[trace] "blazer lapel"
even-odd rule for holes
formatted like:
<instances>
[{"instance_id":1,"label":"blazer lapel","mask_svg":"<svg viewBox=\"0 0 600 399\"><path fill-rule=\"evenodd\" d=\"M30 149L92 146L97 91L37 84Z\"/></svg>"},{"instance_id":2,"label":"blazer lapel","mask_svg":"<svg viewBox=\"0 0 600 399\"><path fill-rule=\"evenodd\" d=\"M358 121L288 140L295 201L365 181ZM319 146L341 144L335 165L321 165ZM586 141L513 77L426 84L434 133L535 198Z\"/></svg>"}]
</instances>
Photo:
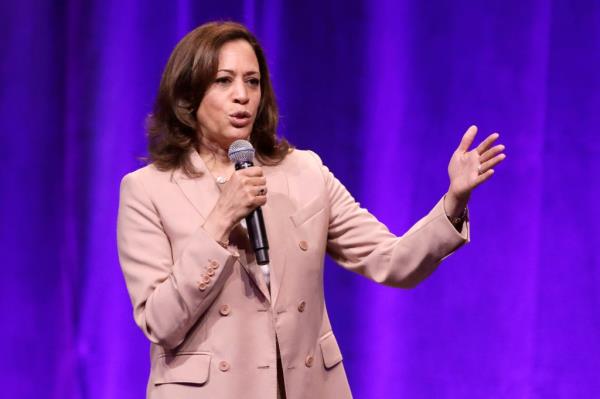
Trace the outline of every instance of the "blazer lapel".
<instances>
[{"instance_id":1,"label":"blazer lapel","mask_svg":"<svg viewBox=\"0 0 600 399\"><path fill-rule=\"evenodd\" d=\"M193 166L199 173L199 177L188 177L181 169L177 169L174 174L174 179L188 200L194 207L205 221L208 216L214 207L219 197L220 192L214 179L196 150L190 150L189 156Z\"/></svg>"},{"instance_id":2,"label":"blazer lapel","mask_svg":"<svg viewBox=\"0 0 600 399\"><path fill-rule=\"evenodd\" d=\"M289 191L287 179L284 173L278 168L268 167L264 167L265 176L267 180L267 203L262 207L270 250L269 249L270 265L270 280L272 303L274 304L279 294L284 275L286 263L286 237L290 227L285 224L290 213Z\"/></svg>"},{"instance_id":3,"label":"blazer lapel","mask_svg":"<svg viewBox=\"0 0 600 399\"><path fill-rule=\"evenodd\" d=\"M290 213L282 213L282 209L286 209L289 202L287 180L284 174L276 169L267 166L263 166L263 170L267 181L267 202L262 208L269 248L270 293L268 288L262 271L256 262L253 251L250 245L249 241L246 236L246 256L240 256L240 261L261 292L270 303L274 304L281 285L281 281L285 267L286 258L285 249L285 233L286 229L283 225L286 219L284 215Z\"/></svg>"}]
</instances>

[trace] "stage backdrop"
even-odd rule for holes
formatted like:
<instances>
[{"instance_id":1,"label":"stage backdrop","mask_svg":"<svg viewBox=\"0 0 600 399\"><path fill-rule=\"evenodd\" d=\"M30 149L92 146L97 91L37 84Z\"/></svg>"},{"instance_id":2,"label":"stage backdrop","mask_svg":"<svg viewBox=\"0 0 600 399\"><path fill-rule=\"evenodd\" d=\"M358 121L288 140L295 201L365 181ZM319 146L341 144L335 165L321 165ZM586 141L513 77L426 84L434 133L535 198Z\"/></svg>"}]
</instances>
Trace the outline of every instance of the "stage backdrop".
<instances>
[{"instance_id":1,"label":"stage backdrop","mask_svg":"<svg viewBox=\"0 0 600 399\"><path fill-rule=\"evenodd\" d=\"M21 0L3 3L0 18L0 148L1 160L0 233L4 264L0 294L3 318L0 339L5 348L0 370L3 398L143 398L149 368L148 343L133 322L132 311L118 262L115 236L119 186L122 175L143 165L139 158L145 155L144 119L150 110L164 64L177 41L190 29L212 19L230 19L246 23L257 35L266 49L281 110L280 134L300 148L315 150L361 203L399 235L426 213L447 190L447 161L469 124L480 126L480 137L499 130L509 156L492 180L474 194L471 202L472 242L444 262L436 273L414 290L399 290L376 285L329 262L326 269L326 298L354 395L359 398L600 398L600 214L598 203L600 196L600 4L599 0L405 1L212 1L72 0L65 2Z\"/></svg>"}]
</instances>

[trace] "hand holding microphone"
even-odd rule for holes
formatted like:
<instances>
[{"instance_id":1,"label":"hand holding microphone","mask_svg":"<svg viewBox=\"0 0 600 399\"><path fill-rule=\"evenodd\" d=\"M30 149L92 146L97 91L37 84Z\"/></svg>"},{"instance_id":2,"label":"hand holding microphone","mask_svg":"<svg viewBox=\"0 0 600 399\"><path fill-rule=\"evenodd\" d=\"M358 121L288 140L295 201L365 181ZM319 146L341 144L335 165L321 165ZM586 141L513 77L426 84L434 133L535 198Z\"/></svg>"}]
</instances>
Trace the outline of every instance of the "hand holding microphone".
<instances>
[{"instance_id":1,"label":"hand holding microphone","mask_svg":"<svg viewBox=\"0 0 600 399\"><path fill-rule=\"evenodd\" d=\"M266 196L267 192L266 181L261 168L253 165L254 150L251 144L245 140L238 140L230 146L229 153L230 160L235 164L236 171L232 175L222 191L219 199L213 210L207 219L204 228L219 241L227 241L229 234L238 223L245 217L250 241L255 252L257 262L260 266L269 263L268 248L268 242L262 212L260 207L266 203Z\"/></svg>"},{"instance_id":2,"label":"hand holding microphone","mask_svg":"<svg viewBox=\"0 0 600 399\"><path fill-rule=\"evenodd\" d=\"M221 219L226 222L228 231L230 231L245 217L253 210L266 203L266 181L261 168L257 166L253 166L245 169L236 170L231 176L228 181L223 187L220 197L215 207Z\"/></svg>"}]
</instances>

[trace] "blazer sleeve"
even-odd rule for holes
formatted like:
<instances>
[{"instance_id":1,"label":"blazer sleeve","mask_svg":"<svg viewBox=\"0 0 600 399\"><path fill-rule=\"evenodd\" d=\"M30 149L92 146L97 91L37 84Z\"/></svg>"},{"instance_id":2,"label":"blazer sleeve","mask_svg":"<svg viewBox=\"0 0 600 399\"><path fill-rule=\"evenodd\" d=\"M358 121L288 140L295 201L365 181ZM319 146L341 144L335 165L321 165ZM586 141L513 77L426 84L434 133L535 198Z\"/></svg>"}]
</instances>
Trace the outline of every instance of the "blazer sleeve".
<instances>
[{"instance_id":1,"label":"blazer sleeve","mask_svg":"<svg viewBox=\"0 0 600 399\"><path fill-rule=\"evenodd\" d=\"M120 262L132 303L136 323L150 341L170 350L177 347L184 339L190 329L211 304L222 287L227 275L231 272L235 257L232 253L220 246L200 225L190 237L187 245L178 259L174 263L171 247L168 237L163 229L159 214L143 185L142 177L134 172L125 176L121 183L119 208L117 226L117 239Z\"/></svg>"},{"instance_id":2,"label":"blazer sleeve","mask_svg":"<svg viewBox=\"0 0 600 399\"><path fill-rule=\"evenodd\" d=\"M443 205L444 198L440 199L430 212L409 229L404 235L397 237L370 213L359 205L344 186L322 163L319 157L313 153L320 165L329 201L330 212L328 234L327 252L335 261L344 267L385 285L408 288L414 287L434 271L442 260L457 250L460 246L469 241L469 220L465 221L460 232L453 226L447 217Z\"/></svg>"}]
</instances>

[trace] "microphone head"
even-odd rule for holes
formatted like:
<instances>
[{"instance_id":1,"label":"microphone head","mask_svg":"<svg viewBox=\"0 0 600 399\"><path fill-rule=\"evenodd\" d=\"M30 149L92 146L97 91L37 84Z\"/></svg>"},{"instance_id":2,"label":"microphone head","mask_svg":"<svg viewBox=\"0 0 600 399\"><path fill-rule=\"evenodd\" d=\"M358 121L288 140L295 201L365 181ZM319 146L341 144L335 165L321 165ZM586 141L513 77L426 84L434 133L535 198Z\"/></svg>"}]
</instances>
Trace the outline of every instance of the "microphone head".
<instances>
[{"instance_id":1,"label":"microphone head","mask_svg":"<svg viewBox=\"0 0 600 399\"><path fill-rule=\"evenodd\" d=\"M252 145L249 141L240 139L233 142L229 148L228 153L229 159L235 164L241 163L248 162L252 163L254 157L255 151Z\"/></svg>"}]
</instances>

